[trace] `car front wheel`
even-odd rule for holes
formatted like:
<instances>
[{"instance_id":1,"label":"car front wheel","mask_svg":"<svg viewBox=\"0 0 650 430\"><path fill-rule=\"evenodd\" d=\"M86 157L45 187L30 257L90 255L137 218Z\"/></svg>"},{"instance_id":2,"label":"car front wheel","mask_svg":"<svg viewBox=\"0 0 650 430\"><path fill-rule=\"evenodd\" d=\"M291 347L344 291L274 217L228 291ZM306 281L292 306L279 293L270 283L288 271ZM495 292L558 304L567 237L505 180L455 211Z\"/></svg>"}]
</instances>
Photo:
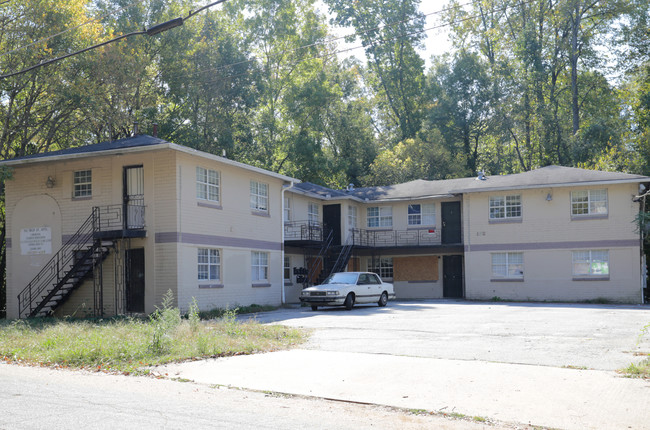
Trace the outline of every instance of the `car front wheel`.
<instances>
[{"instance_id":1,"label":"car front wheel","mask_svg":"<svg viewBox=\"0 0 650 430\"><path fill-rule=\"evenodd\" d=\"M344 304L346 310L350 310L353 308L355 300L354 297L355 296L351 293L349 293L346 298Z\"/></svg>"},{"instance_id":2,"label":"car front wheel","mask_svg":"<svg viewBox=\"0 0 650 430\"><path fill-rule=\"evenodd\" d=\"M378 302L378 306L381 307L387 306L386 305L388 301L388 296L386 292L382 292L382 293Z\"/></svg>"}]
</instances>

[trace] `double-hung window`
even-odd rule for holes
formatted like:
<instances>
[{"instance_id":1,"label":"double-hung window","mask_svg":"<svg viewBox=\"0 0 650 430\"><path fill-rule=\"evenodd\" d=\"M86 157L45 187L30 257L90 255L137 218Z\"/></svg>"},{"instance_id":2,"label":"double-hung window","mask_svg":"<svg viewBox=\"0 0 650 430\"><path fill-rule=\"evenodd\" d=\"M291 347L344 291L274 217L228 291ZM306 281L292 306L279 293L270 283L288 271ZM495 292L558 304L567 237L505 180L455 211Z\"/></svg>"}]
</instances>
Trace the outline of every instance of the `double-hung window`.
<instances>
[{"instance_id":1,"label":"double-hung window","mask_svg":"<svg viewBox=\"0 0 650 430\"><path fill-rule=\"evenodd\" d=\"M381 257L383 258L368 259L368 271L376 273L383 279L393 279L393 257Z\"/></svg>"},{"instance_id":2,"label":"double-hung window","mask_svg":"<svg viewBox=\"0 0 650 430\"><path fill-rule=\"evenodd\" d=\"M73 175L73 198L92 197L92 170L83 170L81 171L75 171Z\"/></svg>"},{"instance_id":3,"label":"double-hung window","mask_svg":"<svg viewBox=\"0 0 650 430\"><path fill-rule=\"evenodd\" d=\"M571 212L572 216L601 215L608 215L607 193L607 189L599 189L597 190L591 190L571 191Z\"/></svg>"},{"instance_id":4,"label":"double-hung window","mask_svg":"<svg viewBox=\"0 0 650 430\"><path fill-rule=\"evenodd\" d=\"M609 276L609 254L608 250L586 250L582 251L572 251L573 269L573 275L580 277L602 277Z\"/></svg>"},{"instance_id":5,"label":"double-hung window","mask_svg":"<svg viewBox=\"0 0 650 430\"><path fill-rule=\"evenodd\" d=\"M291 257L287 255L284 256L283 276L285 283L290 283L291 281Z\"/></svg>"},{"instance_id":6,"label":"double-hung window","mask_svg":"<svg viewBox=\"0 0 650 430\"><path fill-rule=\"evenodd\" d=\"M489 199L489 219L491 220L514 219L521 218L522 212L521 195L503 195L501 196L491 196Z\"/></svg>"},{"instance_id":7,"label":"double-hung window","mask_svg":"<svg viewBox=\"0 0 650 430\"><path fill-rule=\"evenodd\" d=\"M367 227L392 227L392 207L388 206L389 207L367 207Z\"/></svg>"},{"instance_id":8,"label":"double-hung window","mask_svg":"<svg viewBox=\"0 0 650 430\"><path fill-rule=\"evenodd\" d=\"M250 208L256 211L268 212L268 184L263 183L251 180L250 183Z\"/></svg>"},{"instance_id":9,"label":"double-hung window","mask_svg":"<svg viewBox=\"0 0 650 430\"><path fill-rule=\"evenodd\" d=\"M218 171L207 169L200 167L196 167L196 193L198 199L207 200L218 203L220 200L220 176Z\"/></svg>"},{"instance_id":10,"label":"double-hung window","mask_svg":"<svg viewBox=\"0 0 650 430\"><path fill-rule=\"evenodd\" d=\"M407 209L408 221L408 225L412 226L415 225L435 225L435 205L431 203L429 204L409 204Z\"/></svg>"},{"instance_id":11,"label":"double-hung window","mask_svg":"<svg viewBox=\"0 0 650 430\"><path fill-rule=\"evenodd\" d=\"M208 248L198 248L198 278L201 282L205 280L216 281L221 280L221 255L220 250Z\"/></svg>"},{"instance_id":12,"label":"double-hung window","mask_svg":"<svg viewBox=\"0 0 650 430\"><path fill-rule=\"evenodd\" d=\"M356 229L358 225L357 224L357 207L355 206L348 206L348 215L347 213L348 219L348 228L351 229Z\"/></svg>"},{"instance_id":13,"label":"double-hung window","mask_svg":"<svg viewBox=\"0 0 650 430\"><path fill-rule=\"evenodd\" d=\"M292 215L292 208L291 206L292 202L290 197L285 196L284 199L284 204L283 219L285 223L287 223L291 221Z\"/></svg>"},{"instance_id":14,"label":"double-hung window","mask_svg":"<svg viewBox=\"0 0 650 430\"><path fill-rule=\"evenodd\" d=\"M515 279L523 279L523 252L505 252L501 253L491 253L492 261L492 275L494 278Z\"/></svg>"},{"instance_id":15,"label":"double-hung window","mask_svg":"<svg viewBox=\"0 0 650 430\"><path fill-rule=\"evenodd\" d=\"M309 201L308 206L308 222L311 224L317 224L319 221L319 205L315 203Z\"/></svg>"},{"instance_id":16,"label":"double-hung window","mask_svg":"<svg viewBox=\"0 0 650 430\"><path fill-rule=\"evenodd\" d=\"M252 262L251 265L251 274L253 282L262 281L268 281L269 260L269 254L265 252L253 251L251 253Z\"/></svg>"}]
</instances>

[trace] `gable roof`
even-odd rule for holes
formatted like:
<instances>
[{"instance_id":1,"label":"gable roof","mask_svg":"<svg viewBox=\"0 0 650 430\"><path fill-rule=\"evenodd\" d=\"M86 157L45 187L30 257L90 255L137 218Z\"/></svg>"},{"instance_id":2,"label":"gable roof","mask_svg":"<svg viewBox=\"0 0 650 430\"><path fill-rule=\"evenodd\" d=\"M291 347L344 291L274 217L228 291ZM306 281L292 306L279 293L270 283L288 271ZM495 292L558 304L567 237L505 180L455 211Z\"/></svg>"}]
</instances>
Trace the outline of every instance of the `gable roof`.
<instances>
[{"instance_id":1,"label":"gable roof","mask_svg":"<svg viewBox=\"0 0 650 430\"><path fill-rule=\"evenodd\" d=\"M297 179L293 178L260 168L187 147L169 142L160 138L147 135L137 135L132 137L60 150L14 158L9 160L0 161L0 165L13 166L43 162L65 160L95 156L115 155L126 151L135 152L162 149L171 149L234 166L290 182L301 182Z\"/></svg>"},{"instance_id":2,"label":"gable roof","mask_svg":"<svg viewBox=\"0 0 650 430\"><path fill-rule=\"evenodd\" d=\"M484 180L476 178L463 178L443 180L416 180L399 184L384 186L360 188L349 190L335 190L308 182L297 184L291 190L298 190L304 194L309 194L317 198L332 200L347 198L359 201L388 201L451 197L455 195L479 192L523 189L599 185L621 183L633 183L650 182L650 177L616 172L607 172L559 166L549 166L526 172L506 175L485 176Z\"/></svg>"}]
</instances>

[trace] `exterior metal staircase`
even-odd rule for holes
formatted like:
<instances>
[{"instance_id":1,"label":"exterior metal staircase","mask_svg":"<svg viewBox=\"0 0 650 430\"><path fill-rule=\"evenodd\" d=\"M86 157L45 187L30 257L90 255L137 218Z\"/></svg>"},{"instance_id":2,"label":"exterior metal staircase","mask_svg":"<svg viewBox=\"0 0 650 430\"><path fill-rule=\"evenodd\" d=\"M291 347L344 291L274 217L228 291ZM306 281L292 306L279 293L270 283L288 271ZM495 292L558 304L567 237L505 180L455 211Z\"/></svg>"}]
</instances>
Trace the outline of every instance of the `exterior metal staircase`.
<instances>
[{"instance_id":1,"label":"exterior metal staircase","mask_svg":"<svg viewBox=\"0 0 650 430\"><path fill-rule=\"evenodd\" d=\"M332 229L327 229L324 233L323 241L316 256L311 258L308 267L308 273L305 279L304 286L307 287L314 279L319 280L324 268L331 245L333 241L334 235Z\"/></svg>"},{"instance_id":2,"label":"exterior metal staircase","mask_svg":"<svg viewBox=\"0 0 650 430\"><path fill-rule=\"evenodd\" d=\"M90 278L109 253L112 242L108 241L103 241L99 238L100 224L100 209L96 207L75 234L71 237L23 290L18 295L19 317L34 317L51 315L55 309L67 300L70 296L86 279Z\"/></svg>"}]
</instances>

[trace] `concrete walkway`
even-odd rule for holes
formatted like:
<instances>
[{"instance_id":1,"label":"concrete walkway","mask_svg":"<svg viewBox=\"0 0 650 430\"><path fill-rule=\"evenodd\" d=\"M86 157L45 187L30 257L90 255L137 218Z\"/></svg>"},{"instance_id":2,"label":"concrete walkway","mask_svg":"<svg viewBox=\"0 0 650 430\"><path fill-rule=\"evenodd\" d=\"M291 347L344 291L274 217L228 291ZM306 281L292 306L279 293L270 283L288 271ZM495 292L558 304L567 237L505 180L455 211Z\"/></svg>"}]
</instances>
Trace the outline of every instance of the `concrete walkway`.
<instances>
[{"instance_id":1,"label":"concrete walkway","mask_svg":"<svg viewBox=\"0 0 650 430\"><path fill-rule=\"evenodd\" d=\"M650 381L623 378L611 371L573 369L480 361L468 361L375 354L306 350L293 350L272 353L175 364L157 368L156 372L172 378L177 377L189 379L196 382L349 401L477 416L509 422L564 429L650 429Z\"/></svg>"}]
</instances>

